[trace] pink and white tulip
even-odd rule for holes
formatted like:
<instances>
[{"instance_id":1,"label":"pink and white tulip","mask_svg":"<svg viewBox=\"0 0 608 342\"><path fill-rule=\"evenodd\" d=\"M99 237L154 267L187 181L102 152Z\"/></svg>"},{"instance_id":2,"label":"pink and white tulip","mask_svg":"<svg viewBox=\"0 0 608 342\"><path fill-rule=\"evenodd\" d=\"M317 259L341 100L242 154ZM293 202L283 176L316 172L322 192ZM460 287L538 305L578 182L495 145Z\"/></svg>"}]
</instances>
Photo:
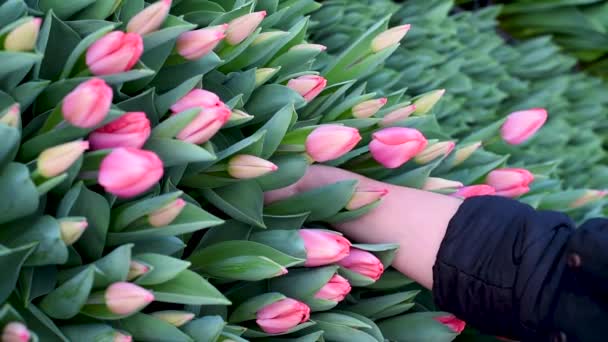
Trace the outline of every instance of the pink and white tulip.
<instances>
[{"instance_id":1,"label":"pink and white tulip","mask_svg":"<svg viewBox=\"0 0 608 342\"><path fill-rule=\"evenodd\" d=\"M534 181L534 175L527 170L519 168L503 168L491 171L486 178L486 183L496 189L496 195L507 197L518 197L530 191L529 185Z\"/></svg>"},{"instance_id":2,"label":"pink and white tulip","mask_svg":"<svg viewBox=\"0 0 608 342\"><path fill-rule=\"evenodd\" d=\"M375 99L364 101L354 106L352 109L353 116L357 118L367 118L371 117L379 111L387 102L387 98L378 98L380 99Z\"/></svg>"},{"instance_id":3,"label":"pink and white tulip","mask_svg":"<svg viewBox=\"0 0 608 342\"><path fill-rule=\"evenodd\" d=\"M160 180L164 172L162 160L153 152L128 147L126 148L121 147L115 149L101 161L98 179L99 184L108 192L120 197L126 198L136 196L148 190Z\"/></svg>"},{"instance_id":4,"label":"pink and white tulip","mask_svg":"<svg viewBox=\"0 0 608 342\"><path fill-rule=\"evenodd\" d=\"M135 33L143 36L159 29L164 22L171 8L171 0L160 0L147 7L131 18L126 27L126 32Z\"/></svg>"},{"instance_id":5,"label":"pink and white tulip","mask_svg":"<svg viewBox=\"0 0 608 342\"><path fill-rule=\"evenodd\" d=\"M329 124L320 126L314 129L308 136L305 143L306 151L312 160L319 162L323 162L336 159L351 151L358 143L362 139L356 128L345 126Z\"/></svg>"},{"instance_id":6,"label":"pink and white tulip","mask_svg":"<svg viewBox=\"0 0 608 342\"><path fill-rule=\"evenodd\" d=\"M435 90L427 93L422 96L413 102L416 108L414 113L420 115L428 113L443 96L447 90L444 89L438 89L440 90Z\"/></svg>"},{"instance_id":7,"label":"pink and white tulip","mask_svg":"<svg viewBox=\"0 0 608 342\"><path fill-rule=\"evenodd\" d=\"M460 164L470 157L476 151L482 146L482 142L478 141L470 144L464 147L457 149L454 153L453 165L458 165Z\"/></svg>"},{"instance_id":8,"label":"pink and white tulip","mask_svg":"<svg viewBox=\"0 0 608 342\"><path fill-rule=\"evenodd\" d=\"M509 144L516 145L523 143L529 139L543 126L547 119L548 115L546 110L542 108L533 108L533 109L518 111L511 113L507 118L500 131L503 140Z\"/></svg>"},{"instance_id":9,"label":"pink and white tulip","mask_svg":"<svg viewBox=\"0 0 608 342\"><path fill-rule=\"evenodd\" d=\"M389 127L373 133L371 142L369 146L370 151L374 159L385 167L391 169L400 167L423 150L427 145L427 139L417 130L412 128L398 127Z\"/></svg>"},{"instance_id":10,"label":"pink and white tulip","mask_svg":"<svg viewBox=\"0 0 608 342\"><path fill-rule=\"evenodd\" d=\"M150 271L150 267L140 262L133 260L131 260L127 277L127 280L131 281L149 272Z\"/></svg>"},{"instance_id":11,"label":"pink and white tulip","mask_svg":"<svg viewBox=\"0 0 608 342\"><path fill-rule=\"evenodd\" d=\"M31 336L30 332L24 324L20 322L10 322L4 326L0 340L3 342L26 342L30 341Z\"/></svg>"},{"instance_id":12,"label":"pink and white tulip","mask_svg":"<svg viewBox=\"0 0 608 342\"><path fill-rule=\"evenodd\" d=\"M82 235L85 231L88 225L87 219L83 218L81 219L62 219L59 221L60 227L60 235L62 240L67 247L75 243Z\"/></svg>"},{"instance_id":13,"label":"pink and white tulip","mask_svg":"<svg viewBox=\"0 0 608 342\"><path fill-rule=\"evenodd\" d=\"M172 223L179 215L182 211L186 204L186 203L183 199L179 198L175 200L156 210L148 215L148 223L155 227L159 227L168 225Z\"/></svg>"},{"instance_id":14,"label":"pink and white tulip","mask_svg":"<svg viewBox=\"0 0 608 342\"><path fill-rule=\"evenodd\" d=\"M151 128L149 120L144 112L129 112L104 126L99 128L91 133L88 138L93 150L105 149L121 147L128 147L139 148L143 147L151 132Z\"/></svg>"},{"instance_id":15,"label":"pink and white tulip","mask_svg":"<svg viewBox=\"0 0 608 342\"><path fill-rule=\"evenodd\" d=\"M386 188L378 188L376 189L357 189L350 200L345 207L345 209L350 210L355 210L365 206L373 203L377 201L388 194L389 190Z\"/></svg>"},{"instance_id":16,"label":"pink and white tulip","mask_svg":"<svg viewBox=\"0 0 608 342\"><path fill-rule=\"evenodd\" d=\"M51 178L59 175L67 171L83 154L89 147L89 142L85 141L74 141L72 142L66 143L45 149L39 156L37 159L37 171L43 176L47 178Z\"/></svg>"},{"instance_id":17,"label":"pink and white tulip","mask_svg":"<svg viewBox=\"0 0 608 342\"><path fill-rule=\"evenodd\" d=\"M118 315L128 315L136 312L142 309L155 299L153 293L137 285L126 282L118 282L110 285L106 290L104 294L105 302L106 305L111 312Z\"/></svg>"},{"instance_id":18,"label":"pink and white tulip","mask_svg":"<svg viewBox=\"0 0 608 342\"><path fill-rule=\"evenodd\" d=\"M460 188L464 186L461 182L435 177L428 177L423 186L422 189L427 191L431 191L451 189Z\"/></svg>"},{"instance_id":19,"label":"pink and white tulip","mask_svg":"<svg viewBox=\"0 0 608 342\"><path fill-rule=\"evenodd\" d=\"M236 45L242 42L254 32L261 23L267 14L265 10L257 12L250 13L232 20L228 23L228 27L226 31L226 41L231 45Z\"/></svg>"},{"instance_id":20,"label":"pink and white tulip","mask_svg":"<svg viewBox=\"0 0 608 342\"><path fill-rule=\"evenodd\" d=\"M587 190L583 195L571 203L570 202L569 207L574 208L578 208L601 199L607 195L608 195L608 191L604 190Z\"/></svg>"},{"instance_id":21,"label":"pink and white tulip","mask_svg":"<svg viewBox=\"0 0 608 342\"><path fill-rule=\"evenodd\" d=\"M445 157L451 153L455 146L455 143L450 141L446 141L444 142L439 142L426 147L425 149L415 156L415 161L420 164L426 164L436 159L441 157Z\"/></svg>"},{"instance_id":22,"label":"pink and white tulip","mask_svg":"<svg viewBox=\"0 0 608 342\"><path fill-rule=\"evenodd\" d=\"M415 112L417 106L413 105L410 105L394 110L384 116L379 124L381 127L385 127L390 126L396 123L404 120L408 118L411 114Z\"/></svg>"},{"instance_id":23,"label":"pink and white tulip","mask_svg":"<svg viewBox=\"0 0 608 342\"><path fill-rule=\"evenodd\" d=\"M188 60L196 60L208 54L224 39L226 30L229 25L225 24L191 31L183 33L177 38L176 49L179 55Z\"/></svg>"},{"instance_id":24,"label":"pink and white tulip","mask_svg":"<svg viewBox=\"0 0 608 342\"><path fill-rule=\"evenodd\" d=\"M330 264L345 258L349 253L351 244L348 240L338 233L323 230L313 229L299 229L299 235L303 240L306 253L306 260L304 265L308 267L312 267Z\"/></svg>"},{"instance_id":25,"label":"pink and white tulip","mask_svg":"<svg viewBox=\"0 0 608 342\"><path fill-rule=\"evenodd\" d=\"M251 155L240 154L233 157L229 160L227 172L231 177L239 179L249 179L256 178L275 171L279 168L273 163L267 160Z\"/></svg>"},{"instance_id":26,"label":"pink and white tulip","mask_svg":"<svg viewBox=\"0 0 608 342\"><path fill-rule=\"evenodd\" d=\"M371 48L373 52L378 52L395 45L399 43L405 36L410 29L412 25L407 24L405 25L397 26L387 30L379 34L372 40L371 44Z\"/></svg>"},{"instance_id":27,"label":"pink and white tulip","mask_svg":"<svg viewBox=\"0 0 608 342\"><path fill-rule=\"evenodd\" d=\"M137 63L143 52L143 41L141 35L134 33L125 33L121 31L112 31L99 39L89 47L86 53L86 63L90 71L95 75L106 75L124 72L129 70Z\"/></svg>"},{"instance_id":28,"label":"pink and white tulip","mask_svg":"<svg viewBox=\"0 0 608 342\"><path fill-rule=\"evenodd\" d=\"M62 113L65 121L76 127L85 128L91 128L101 123L105 118L109 111L112 104L113 92L111 87L107 85L105 81L99 78L93 78L80 84L64 97L62 104Z\"/></svg>"},{"instance_id":29,"label":"pink and white tulip","mask_svg":"<svg viewBox=\"0 0 608 342\"><path fill-rule=\"evenodd\" d=\"M321 91L325 88L327 84L327 80L321 76L315 75L303 75L288 81L287 86L297 92L308 102L312 100L321 93Z\"/></svg>"},{"instance_id":30,"label":"pink and white tulip","mask_svg":"<svg viewBox=\"0 0 608 342\"><path fill-rule=\"evenodd\" d=\"M299 301L290 298L286 298L265 306L256 312L256 322L264 332L271 334L278 334L286 332L309 319L310 315L310 308L305 304Z\"/></svg>"},{"instance_id":31,"label":"pink and white tulip","mask_svg":"<svg viewBox=\"0 0 608 342\"><path fill-rule=\"evenodd\" d=\"M4 40L4 50L8 51L21 52L30 51L34 50L38 37L42 19L38 18L32 18L15 28L7 34Z\"/></svg>"}]
</instances>

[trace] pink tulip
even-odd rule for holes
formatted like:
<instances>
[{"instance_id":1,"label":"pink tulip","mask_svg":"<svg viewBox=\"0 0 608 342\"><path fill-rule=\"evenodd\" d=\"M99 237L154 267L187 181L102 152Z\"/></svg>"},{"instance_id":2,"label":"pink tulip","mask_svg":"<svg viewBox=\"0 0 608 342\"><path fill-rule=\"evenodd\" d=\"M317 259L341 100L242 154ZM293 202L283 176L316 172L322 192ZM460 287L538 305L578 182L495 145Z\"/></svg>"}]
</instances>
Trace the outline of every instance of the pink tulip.
<instances>
[{"instance_id":1,"label":"pink tulip","mask_svg":"<svg viewBox=\"0 0 608 342\"><path fill-rule=\"evenodd\" d=\"M299 229L299 235L303 240L306 253L306 260L304 265L308 267L312 267L330 264L345 258L349 254L351 243L347 239L337 233L323 230L311 229Z\"/></svg>"},{"instance_id":2,"label":"pink tulip","mask_svg":"<svg viewBox=\"0 0 608 342\"><path fill-rule=\"evenodd\" d=\"M384 271L384 267L381 261L376 256L369 252L352 247L348 256L338 262L339 265L351 271L355 272L372 279L375 281L379 279Z\"/></svg>"},{"instance_id":3,"label":"pink tulip","mask_svg":"<svg viewBox=\"0 0 608 342\"><path fill-rule=\"evenodd\" d=\"M313 297L330 301L338 302L342 301L351 290L351 286L347 279L337 274L335 274Z\"/></svg>"},{"instance_id":4,"label":"pink tulip","mask_svg":"<svg viewBox=\"0 0 608 342\"><path fill-rule=\"evenodd\" d=\"M7 34L4 40L4 50L20 52L25 51L30 51L34 50L37 40L39 34L39 30L42 22L42 18L32 18L15 28Z\"/></svg>"},{"instance_id":5,"label":"pink tulip","mask_svg":"<svg viewBox=\"0 0 608 342\"><path fill-rule=\"evenodd\" d=\"M150 188L160 180L163 174L163 166L162 162L155 153L148 151L127 147L125 148L121 147L115 149L101 161L98 179L99 184L103 186L106 191L120 197L132 197L141 194Z\"/></svg>"},{"instance_id":6,"label":"pink tulip","mask_svg":"<svg viewBox=\"0 0 608 342\"><path fill-rule=\"evenodd\" d=\"M375 99L364 101L354 106L352 109L353 116L357 118L368 118L372 116L378 112L387 102L387 98L382 98L378 99Z\"/></svg>"},{"instance_id":7,"label":"pink tulip","mask_svg":"<svg viewBox=\"0 0 608 342\"><path fill-rule=\"evenodd\" d=\"M165 20L170 10L172 0L161 0L147 7L131 18L127 25L126 31L143 35L153 32L159 29Z\"/></svg>"},{"instance_id":8,"label":"pink tulip","mask_svg":"<svg viewBox=\"0 0 608 342\"><path fill-rule=\"evenodd\" d=\"M105 118L111 107L113 94L112 88L108 86L104 80L97 78L93 78L80 84L73 90L69 94L64 97L62 104L62 113L65 120L74 126L82 128L91 128L101 123Z\"/></svg>"},{"instance_id":9,"label":"pink tulip","mask_svg":"<svg viewBox=\"0 0 608 342\"><path fill-rule=\"evenodd\" d=\"M465 328L466 327L466 323L452 315L445 315L447 316L443 316L435 317L434 319L439 322L443 324L449 328L454 332L458 334L462 332Z\"/></svg>"},{"instance_id":10,"label":"pink tulip","mask_svg":"<svg viewBox=\"0 0 608 342\"><path fill-rule=\"evenodd\" d=\"M288 81L287 86L292 89L299 93L308 102L315 98L325 88L327 84L327 80L321 76L315 75L304 75L299 77L292 79Z\"/></svg>"},{"instance_id":11,"label":"pink tulip","mask_svg":"<svg viewBox=\"0 0 608 342\"><path fill-rule=\"evenodd\" d=\"M124 334L120 332L115 332L114 335L112 342L131 342L133 341L132 336Z\"/></svg>"},{"instance_id":12,"label":"pink tulip","mask_svg":"<svg viewBox=\"0 0 608 342\"><path fill-rule=\"evenodd\" d=\"M15 128L19 127L21 120L21 114L20 107L19 103L14 103L16 104L11 105L8 109L0 118L0 123L10 127L15 127Z\"/></svg>"},{"instance_id":13,"label":"pink tulip","mask_svg":"<svg viewBox=\"0 0 608 342\"><path fill-rule=\"evenodd\" d=\"M353 149L361 139L361 137L357 129L350 127L338 125L322 125L311 132L308 136L305 143L307 153L315 162L323 162L339 158Z\"/></svg>"},{"instance_id":14,"label":"pink tulip","mask_svg":"<svg viewBox=\"0 0 608 342\"><path fill-rule=\"evenodd\" d=\"M10 322L4 326L2 333L1 340L3 342L27 342L31 339L31 334L27 328L23 323L19 322Z\"/></svg>"},{"instance_id":15,"label":"pink tulip","mask_svg":"<svg viewBox=\"0 0 608 342\"><path fill-rule=\"evenodd\" d=\"M225 36L225 32L228 26L227 24L226 24L190 31L183 33L178 37L176 45L177 52L184 58L190 60L196 60L206 55L212 51Z\"/></svg>"},{"instance_id":16,"label":"pink tulip","mask_svg":"<svg viewBox=\"0 0 608 342\"><path fill-rule=\"evenodd\" d=\"M253 33L267 15L266 11L256 12L250 13L232 20L228 23L228 27L226 31L226 41L231 45L237 45L243 41Z\"/></svg>"},{"instance_id":17,"label":"pink tulip","mask_svg":"<svg viewBox=\"0 0 608 342\"><path fill-rule=\"evenodd\" d=\"M140 262L131 259L130 263L127 278L130 281L139 277L149 272L150 271L150 267Z\"/></svg>"},{"instance_id":18,"label":"pink tulip","mask_svg":"<svg viewBox=\"0 0 608 342\"><path fill-rule=\"evenodd\" d=\"M172 223L179 215L182 211L186 204L186 203L183 199L179 198L175 200L156 210L148 215L148 223L155 227L160 227L168 225Z\"/></svg>"},{"instance_id":19,"label":"pink tulip","mask_svg":"<svg viewBox=\"0 0 608 342\"><path fill-rule=\"evenodd\" d=\"M59 220L60 228L60 235L63 242L67 246L74 244L82 235L85 231L88 226L87 218L83 218L79 219L63 219Z\"/></svg>"},{"instance_id":20,"label":"pink tulip","mask_svg":"<svg viewBox=\"0 0 608 342\"><path fill-rule=\"evenodd\" d=\"M94 75L105 75L118 73L128 71L136 64L143 52L143 41L141 36L136 33L126 33L119 31L112 31L99 39L88 48L86 55L86 64Z\"/></svg>"},{"instance_id":21,"label":"pink tulip","mask_svg":"<svg viewBox=\"0 0 608 342\"><path fill-rule=\"evenodd\" d=\"M283 333L295 327L299 324L307 321L310 316L310 309L306 304L290 298L286 298L265 306L256 312L256 322L264 332L271 334L278 334Z\"/></svg>"},{"instance_id":22,"label":"pink tulip","mask_svg":"<svg viewBox=\"0 0 608 342\"><path fill-rule=\"evenodd\" d=\"M120 315L128 315L137 312L152 302L155 298L152 292L134 284L126 282L117 282L109 286L104 293L105 303L109 310L113 313Z\"/></svg>"},{"instance_id":23,"label":"pink tulip","mask_svg":"<svg viewBox=\"0 0 608 342\"><path fill-rule=\"evenodd\" d=\"M121 147L126 147L141 148L149 137L151 132L150 122L144 112L129 112L106 125L92 132L89 136L89 141L93 150Z\"/></svg>"},{"instance_id":24,"label":"pink tulip","mask_svg":"<svg viewBox=\"0 0 608 342\"><path fill-rule=\"evenodd\" d=\"M386 188L378 188L376 189L357 189L350 200L345 207L345 209L350 210L355 210L365 206L373 203L377 201L388 194L389 190Z\"/></svg>"},{"instance_id":25,"label":"pink tulip","mask_svg":"<svg viewBox=\"0 0 608 342\"><path fill-rule=\"evenodd\" d=\"M178 139L195 144L200 144L210 140L229 119L231 115L231 111L220 99L216 94L202 89L194 89L175 103L171 108L174 113L173 115L186 110L196 108L200 108L201 110L194 120L189 123L177 136Z\"/></svg>"},{"instance_id":26,"label":"pink tulip","mask_svg":"<svg viewBox=\"0 0 608 342\"><path fill-rule=\"evenodd\" d=\"M546 110L542 108L535 108L527 110L518 111L511 113L501 128L501 135L504 141L512 145L517 145L523 143L534 135L545 123L548 115Z\"/></svg>"},{"instance_id":27,"label":"pink tulip","mask_svg":"<svg viewBox=\"0 0 608 342\"><path fill-rule=\"evenodd\" d=\"M519 168L504 168L491 171L486 178L486 183L496 189L496 195L507 197L517 197L529 192L529 184L534 180L534 176L527 170Z\"/></svg>"},{"instance_id":28,"label":"pink tulip","mask_svg":"<svg viewBox=\"0 0 608 342\"><path fill-rule=\"evenodd\" d=\"M477 185L467 186L460 189L456 192L451 195L455 197L467 198L479 196L494 195L496 194L496 190L492 187L488 185L483 184Z\"/></svg>"},{"instance_id":29,"label":"pink tulip","mask_svg":"<svg viewBox=\"0 0 608 342\"><path fill-rule=\"evenodd\" d=\"M450 141L446 141L444 142L439 142L426 147L425 149L415 156L415 161L420 164L425 164L430 162L440 157L445 157L451 153L455 146L455 143Z\"/></svg>"},{"instance_id":30,"label":"pink tulip","mask_svg":"<svg viewBox=\"0 0 608 342\"><path fill-rule=\"evenodd\" d=\"M407 33L412 25L406 24L389 29L379 34L372 40L371 44L371 48L373 52L379 52L400 42Z\"/></svg>"},{"instance_id":31,"label":"pink tulip","mask_svg":"<svg viewBox=\"0 0 608 342\"><path fill-rule=\"evenodd\" d=\"M369 146L370 151L374 159L385 167L390 169L397 168L404 164L417 154L424 150L427 145L427 139L417 130L412 128L398 127L389 127L376 132L372 136L372 140Z\"/></svg>"},{"instance_id":32,"label":"pink tulip","mask_svg":"<svg viewBox=\"0 0 608 342\"><path fill-rule=\"evenodd\" d=\"M423 186L422 189L428 191L434 191L439 190L459 188L463 187L463 184L461 182L435 177L428 177Z\"/></svg>"}]
</instances>

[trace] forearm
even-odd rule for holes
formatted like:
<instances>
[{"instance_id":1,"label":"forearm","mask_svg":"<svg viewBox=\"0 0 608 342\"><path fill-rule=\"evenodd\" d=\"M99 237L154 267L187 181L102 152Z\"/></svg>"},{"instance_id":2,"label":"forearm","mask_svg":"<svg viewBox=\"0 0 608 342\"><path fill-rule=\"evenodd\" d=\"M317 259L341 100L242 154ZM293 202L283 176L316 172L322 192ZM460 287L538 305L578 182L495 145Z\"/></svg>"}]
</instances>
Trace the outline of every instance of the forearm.
<instances>
[{"instance_id":1,"label":"forearm","mask_svg":"<svg viewBox=\"0 0 608 342\"><path fill-rule=\"evenodd\" d=\"M359 188L378 189L384 188L389 190L388 194L384 197L380 206L364 216L354 221L339 224L335 227L349 237L357 241L367 243L398 243L400 247L393 263L393 267L427 288L432 288L432 269L442 240L449 222L456 212L461 203L459 199L438 194L382 183L356 174L325 166L312 166L305 176L297 183L292 186L267 195L267 201L271 201L314 188L344 180L357 179Z\"/></svg>"}]
</instances>

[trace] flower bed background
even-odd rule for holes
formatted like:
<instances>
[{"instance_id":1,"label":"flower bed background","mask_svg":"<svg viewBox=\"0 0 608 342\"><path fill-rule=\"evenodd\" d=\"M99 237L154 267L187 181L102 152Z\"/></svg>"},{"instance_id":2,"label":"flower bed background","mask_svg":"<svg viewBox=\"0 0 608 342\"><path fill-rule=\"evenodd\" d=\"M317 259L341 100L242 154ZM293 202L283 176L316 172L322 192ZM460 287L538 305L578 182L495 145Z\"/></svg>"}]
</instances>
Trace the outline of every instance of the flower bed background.
<instances>
[{"instance_id":1,"label":"flower bed background","mask_svg":"<svg viewBox=\"0 0 608 342\"><path fill-rule=\"evenodd\" d=\"M397 244L357 244L331 230L332 223L353 219L378 206L387 190L358 188L355 181L339 182L265 206L262 193L295 183L313 161L348 169L386 182L465 197L488 193L519 198L537 207L570 211L578 217L600 213L604 192L580 171L603 159L601 128L588 125L590 119L603 118L604 104L595 94L603 85L596 79L570 73L571 59L558 53L548 39L508 47L493 33L495 9L450 14L451 1L368 2L293 0L228 1L166 0L148 4L140 0L115 1L9 0L0 5L0 135L5 141L0 147L0 263L4 276L0 286L2 341L242 341L246 340L343 341L420 341L423 335L435 341L452 341L466 325L448 313L433 311L429 293L390 267ZM564 78L569 86L550 91L542 88ZM546 111L534 107L548 107L548 125L530 140L547 118Z\"/></svg>"}]
</instances>

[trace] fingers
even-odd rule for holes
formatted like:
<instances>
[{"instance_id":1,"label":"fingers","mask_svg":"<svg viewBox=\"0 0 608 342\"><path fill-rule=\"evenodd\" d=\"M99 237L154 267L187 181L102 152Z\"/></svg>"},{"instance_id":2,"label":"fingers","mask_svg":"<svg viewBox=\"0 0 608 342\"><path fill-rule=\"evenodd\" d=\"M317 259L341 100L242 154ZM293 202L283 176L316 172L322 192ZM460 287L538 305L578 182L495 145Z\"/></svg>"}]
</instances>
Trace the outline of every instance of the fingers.
<instances>
[{"instance_id":1,"label":"fingers","mask_svg":"<svg viewBox=\"0 0 608 342\"><path fill-rule=\"evenodd\" d=\"M305 175L297 182L287 187L265 193L265 203L270 203L287 198L299 193L341 181L348 180L358 180L358 187L364 188L385 187L384 183L379 182L345 170L333 167L321 165L314 165L309 167Z\"/></svg>"}]
</instances>

